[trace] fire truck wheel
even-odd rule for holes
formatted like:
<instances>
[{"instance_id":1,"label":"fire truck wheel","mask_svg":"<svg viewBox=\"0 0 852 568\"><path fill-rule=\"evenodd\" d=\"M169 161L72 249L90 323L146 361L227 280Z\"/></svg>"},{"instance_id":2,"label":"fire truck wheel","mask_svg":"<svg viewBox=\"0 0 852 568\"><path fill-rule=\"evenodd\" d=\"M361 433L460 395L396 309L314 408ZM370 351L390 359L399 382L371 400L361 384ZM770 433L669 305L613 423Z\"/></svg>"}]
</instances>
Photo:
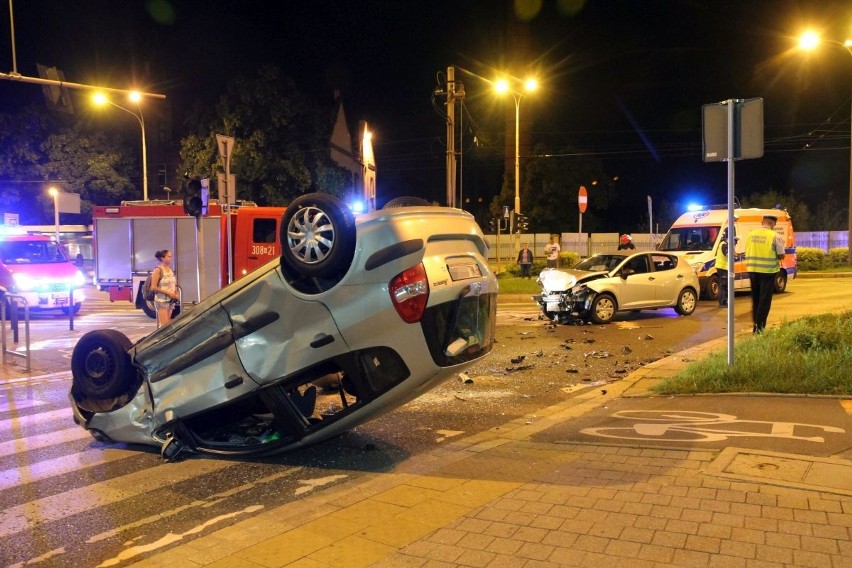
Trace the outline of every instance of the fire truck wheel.
<instances>
[{"instance_id":1,"label":"fire truck wheel","mask_svg":"<svg viewBox=\"0 0 852 568\"><path fill-rule=\"evenodd\" d=\"M148 317L152 319L156 319L156 310L153 301L142 300L140 305L142 310Z\"/></svg>"},{"instance_id":2,"label":"fire truck wheel","mask_svg":"<svg viewBox=\"0 0 852 568\"><path fill-rule=\"evenodd\" d=\"M128 350L133 343L122 333L116 330L107 329L88 332L82 336L73 350L71 363L72 373L72 391L93 399L104 399L120 395L128 389L136 373L132 365Z\"/></svg>"},{"instance_id":3,"label":"fire truck wheel","mask_svg":"<svg viewBox=\"0 0 852 568\"><path fill-rule=\"evenodd\" d=\"M431 206L432 204L423 198L415 197L399 196L390 200L381 208L384 209L400 207L423 206Z\"/></svg>"},{"instance_id":4,"label":"fire truck wheel","mask_svg":"<svg viewBox=\"0 0 852 568\"><path fill-rule=\"evenodd\" d=\"M282 250L281 263L288 270L303 277L328 278L341 275L350 267L355 247L355 223L354 216L340 199L328 194L312 193L300 196L293 200L284 213L281 229L280 241Z\"/></svg>"}]
</instances>

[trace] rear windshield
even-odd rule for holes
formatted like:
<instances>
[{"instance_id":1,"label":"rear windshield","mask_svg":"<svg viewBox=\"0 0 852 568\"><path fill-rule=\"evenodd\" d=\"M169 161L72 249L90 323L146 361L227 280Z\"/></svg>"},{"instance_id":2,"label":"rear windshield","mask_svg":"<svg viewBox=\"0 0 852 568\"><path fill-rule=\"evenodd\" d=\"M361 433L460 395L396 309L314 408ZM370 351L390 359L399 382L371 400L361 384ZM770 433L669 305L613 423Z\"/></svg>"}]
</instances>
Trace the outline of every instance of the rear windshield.
<instances>
[{"instance_id":1,"label":"rear windshield","mask_svg":"<svg viewBox=\"0 0 852 568\"><path fill-rule=\"evenodd\" d=\"M68 262L66 257L61 249L55 242L49 241L6 241L0 243L0 257L5 265L32 264L63 263Z\"/></svg>"}]
</instances>

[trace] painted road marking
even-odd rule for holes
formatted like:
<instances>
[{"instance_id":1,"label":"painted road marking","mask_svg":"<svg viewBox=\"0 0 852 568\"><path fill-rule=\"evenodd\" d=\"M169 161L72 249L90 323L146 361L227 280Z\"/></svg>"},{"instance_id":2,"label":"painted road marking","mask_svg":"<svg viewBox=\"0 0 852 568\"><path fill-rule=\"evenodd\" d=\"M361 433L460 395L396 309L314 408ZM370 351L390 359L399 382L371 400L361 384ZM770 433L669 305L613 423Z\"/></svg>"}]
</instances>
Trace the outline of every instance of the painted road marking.
<instances>
[{"instance_id":1,"label":"painted road marking","mask_svg":"<svg viewBox=\"0 0 852 568\"><path fill-rule=\"evenodd\" d=\"M612 418L631 420L637 421L631 426L619 427L599 427L582 429L580 433L598 437L633 440L665 439L675 441L708 442L724 441L730 438L745 437L777 438L824 443L825 439L821 436L804 436L796 434L797 430L808 428L820 430L826 433L844 434L845 430L832 426L774 421L740 420L735 416L726 414L688 411L654 410L626 410L611 414ZM737 430L717 427L735 425L754 428L754 430Z\"/></svg>"}]
</instances>

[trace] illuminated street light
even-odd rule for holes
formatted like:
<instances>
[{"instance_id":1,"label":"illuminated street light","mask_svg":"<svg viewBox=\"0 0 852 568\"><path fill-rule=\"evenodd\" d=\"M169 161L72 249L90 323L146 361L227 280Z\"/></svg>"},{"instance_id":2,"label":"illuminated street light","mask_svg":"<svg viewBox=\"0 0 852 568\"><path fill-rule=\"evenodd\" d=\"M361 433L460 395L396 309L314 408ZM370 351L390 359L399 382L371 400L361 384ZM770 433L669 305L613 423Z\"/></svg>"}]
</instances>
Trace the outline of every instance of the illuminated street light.
<instances>
[{"instance_id":1,"label":"illuminated street light","mask_svg":"<svg viewBox=\"0 0 852 568\"><path fill-rule=\"evenodd\" d=\"M109 104L130 114L139 122L141 130L142 160L143 180L143 200L148 201L148 175L147 160L146 133L144 119L140 104L142 98L142 94L136 91L131 91L128 95L128 99L135 104L138 113L117 104L108 99L104 94L99 92L94 94L93 100L96 105L101 106L105 104Z\"/></svg>"},{"instance_id":2,"label":"illuminated street light","mask_svg":"<svg viewBox=\"0 0 852 568\"><path fill-rule=\"evenodd\" d=\"M521 211L520 203L519 180L519 112L521 98L527 92L534 92L538 87L538 82L532 78L526 80L523 84L523 89L517 91L512 89L509 83L506 79L501 79L495 82L495 90L500 94L511 93L515 103L515 156L514 169L515 173L514 177L515 191L514 211L517 216Z\"/></svg>"},{"instance_id":3,"label":"illuminated street light","mask_svg":"<svg viewBox=\"0 0 852 568\"><path fill-rule=\"evenodd\" d=\"M55 187L52 186L48 188L48 193L52 196L54 204L54 214L55 236L57 247L59 244L60 239L59 224L59 197L60 191Z\"/></svg>"},{"instance_id":4,"label":"illuminated street light","mask_svg":"<svg viewBox=\"0 0 852 568\"><path fill-rule=\"evenodd\" d=\"M843 42L821 39L819 35L812 31L807 31L799 38L799 48L806 50L811 50L815 49L821 44L832 44L844 48L852 57L852 39L848 39ZM848 254L847 259L848 264L852 266L852 100L850 103L850 159L849 192L848 228L847 243ZM852 83L850 83L850 92L852 92Z\"/></svg>"}]
</instances>

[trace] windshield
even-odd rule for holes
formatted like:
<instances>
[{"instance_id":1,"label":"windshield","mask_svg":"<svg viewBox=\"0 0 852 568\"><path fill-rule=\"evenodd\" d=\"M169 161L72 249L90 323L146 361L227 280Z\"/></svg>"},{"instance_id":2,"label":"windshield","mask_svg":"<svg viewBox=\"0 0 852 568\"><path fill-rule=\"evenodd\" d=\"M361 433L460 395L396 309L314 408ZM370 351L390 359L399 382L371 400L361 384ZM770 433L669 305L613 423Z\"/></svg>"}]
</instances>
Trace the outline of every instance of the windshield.
<instances>
[{"instance_id":1,"label":"windshield","mask_svg":"<svg viewBox=\"0 0 852 568\"><path fill-rule=\"evenodd\" d=\"M600 254L588 258L580 262L571 268L578 270L595 272L606 271L611 271L629 255L619 254Z\"/></svg>"},{"instance_id":2,"label":"windshield","mask_svg":"<svg viewBox=\"0 0 852 568\"><path fill-rule=\"evenodd\" d=\"M694 226L673 228L668 232L659 246L657 250L666 251L711 251L720 231L720 226L716 225L714 226Z\"/></svg>"},{"instance_id":3,"label":"windshield","mask_svg":"<svg viewBox=\"0 0 852 568\"><path fill-rule=\"evenodd\" d=\"M19 264L32 264L65 263L67 259L62 250L58 247L56 243L51 241L6 241L0 243L0 256L4 264L10 265Z\"/></svg>"}]
</instances>

